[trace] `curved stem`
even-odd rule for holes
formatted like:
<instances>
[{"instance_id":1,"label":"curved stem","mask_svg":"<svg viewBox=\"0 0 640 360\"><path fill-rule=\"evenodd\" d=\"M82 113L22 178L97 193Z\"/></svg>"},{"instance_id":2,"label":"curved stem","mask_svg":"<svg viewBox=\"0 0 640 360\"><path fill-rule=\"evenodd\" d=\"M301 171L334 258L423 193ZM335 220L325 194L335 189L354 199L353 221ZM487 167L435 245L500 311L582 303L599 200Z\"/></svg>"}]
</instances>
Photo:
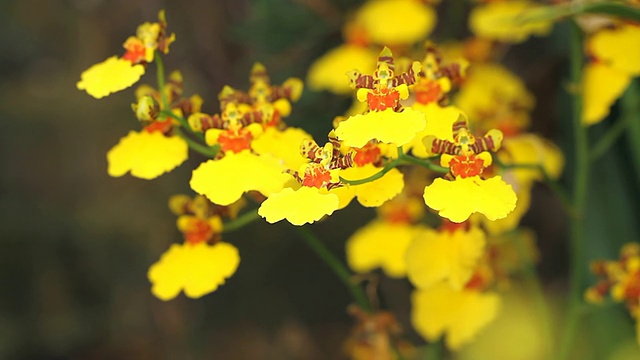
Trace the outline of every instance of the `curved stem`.
<instances>
[{"instance_id":1,"label":"curved stem","mask_svg":"<svg viewBox=\"0 0 640 360\"><path fill-rule=\"evenodd\" d=\"M224 223L223 228L223 233L234 231L243 227L248 224L261 218L260 217L255 209L245 213L239 216L235 219L228 222Z\"/></svg>"},{"instance_id":2,"label":"curved stem","mask_svg":"<svg viewBox=\"0 0 640 360\"><path fill-rule=\"evenodd\" d=\"M401 164L412 164L419 165L434 171L441 173L447 173L451 170L447 167L443 167L432 163L428 160L439 158L437 157L433 157L425 159L421 159L410 155L405 154L400 156Z\"/></svg>"},{"instance_id":3,"label":"curved stem","mask_svg":"<svg viewBox=\"0 0 640 360\"><path fill-rule=\"evenodd\" d=\"M310 231L307 227L301 226L297 226L296 229L305 242L338 277L347 288L354 300L362 310L369 312L372 310L370 303L363 289L352 282L352 274L340 260L333 254L327 248L317 236Z\"/></svg>"},{"instance_id":4,"label":"curved stem","mask_svg":"<svg viewBox=\"0 0 640 360\"><path fill-rule=\"evenodd\" d=\"M588 142L586 130L582 123L582 98L581 91L573 93L573 109L572 124L574 136L574 161L575 167L573 177L573 206L576 216L571 219L570 250L571 259L570 282L569 314L564 329L559 355L559 359L569 359L578 323L582 301L582 276L584 269L584 248L583 244L584 234L584 213L587 199L589 164ZM580 88L581 82L583 53L582 52L582 33L577 23L571 21L571 82Z\"/></svg>"},{"instance_id":5,"label":"curved stem","mask_svg":"<svg viewBox=\"0 0 640 360\"><path fill-rule=\"evenodd\" d=\"M175 134L176 134L186 141L189 147L193 150L209 158L213 158L217 155L218 149L204 145L192 139L183 133L180 129L176 127L173 130Z\"/></svg>"},{"instance_id":6,"label":"curved stem","mask_svg":"<svg viewBox=\"0 0 640 360\"><path fill-rule=\"evenodd\" d=\"M378 172L364 179L350 180L340 177L340 181L346 184L353 185L359 185L374 181L383 177L387 172L400 165L409 165L407 164L419 165L434 171L442 173L449 173L449 168L436 165L428 161L435 158L421 159L403 153L400 146L398 150L399 157L388 163Z\"/></svg>"}]
</instances>

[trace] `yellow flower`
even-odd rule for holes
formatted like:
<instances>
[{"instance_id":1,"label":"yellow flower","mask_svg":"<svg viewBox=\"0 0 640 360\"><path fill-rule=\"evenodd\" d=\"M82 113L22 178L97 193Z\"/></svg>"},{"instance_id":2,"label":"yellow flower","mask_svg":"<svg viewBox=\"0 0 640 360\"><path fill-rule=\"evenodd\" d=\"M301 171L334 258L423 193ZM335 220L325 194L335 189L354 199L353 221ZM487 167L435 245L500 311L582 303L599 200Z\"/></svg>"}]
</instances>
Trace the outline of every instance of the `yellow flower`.
<instances>
[{"instance_id":1,"label":"yellow flower","mask_svg":"<svg viewBox=\"0 0 640 360\"><path fill-rule=\"evenodd\" d=\"M556 145L545 139L535 134L520 134L514 136L506 137L502 142L502 149L497 154L502 163L506 165L515 164L540 164L545 171L551 178L556 179L561 175L564 165L564 157L561 151ZM539 170L534 168L528 169L521 168L519 169L510 169L504 175L505 179L512 179L515 181L510 181L515 187L525 186L534 181L544 180L543 176Z\"/></svg>"},{"instance_id":2,"label":"yellow flower","mask_svg":"<svg viewBox=\"0 0 640 360\"><path fill-rule=\"evenodd\" d=\"M531 193L532 189L530 184L517 186L514 190L517 198L516 207L505 217L500 219L490 220L486 217L479 214L472 215L471 219L475 222L480 222L487 233L487 234L492 235L502 234L518 227L522 218L527 212L529 209L531 201Z\"/></svg>"},{"instance_id":3,"label":"yellow flower","mask_svg":"<svg viewBox=\"0 0 640 360\"><path fill-rule=\"evenodd\" d=\"M202 164L193 172L190 182L190 186L195 192L205 195L211 202L221 205L230 205L239 199L243 193L250 191L258 191L267 197L274 192L279 191L291 177L283 172L283 168L277 159L269 155L256 155L247 150L237 153L229 152L221 160L210 160Z\"/></svg>"},{"instance_id":4,"label":"yellow flower","mask_svg":"<svg viewBox=\"0 0 640 360\"><path fill-rule=\"evenodd\" d=\"M493 292L481 292L474 290L467 290L457 291L451 288L445 281L430 288L415 291L412 296L412 312L411 317L413 325L417 332L430 341L435 341L446 333L446 346L453 350L457 350L463 345L473 340L477 333L487 325L496 317L500 304L500 298Z\"/></svg>"},{"instance_id":5,"label":"yellow flower","mask_svg":"<svg viewBox=\"0 0 640 360\"><path fill-rule=\"evenodd\" d=\"M356 115L351 117L345 121L341 122L335 132L339 139L343 141L345 145L352 147L362 147L371 140L375 139L384 143L389 143L399 146L409 143L420 131L424 129L426 123L424 113L407 108L402 112L394 112L393 109L388 108L383 111L373 111L363 115Z\"/></svg>"},{"instance_id":6,"label":"yellow flower","mask_svg":"<svg viewBox=\"0 0 640 360\"><path fill-rule=\"evenodd\" d=\"M359 273L367 273L379 267L390 277L398 278L405 276L407 267L405 260L405 254L410 243L419 233L422 227L404 223L395 223L379 220L375 220L357 231L347 240L346 247L347 260L350 267L355 271Z\"/></svg>"},{"instance_id":7,"label":"yellow flower","mask_svg":"<svg viewBox=\"0 0 640 360\"><path fill-rule=\"evenodd\" d=\"M584 70L582 89L583 93L583 123L587 125L591 125L601 121L609 114L610 108L613 104L622 94L628 86L632 78L629 74L601 63L589 63Z\"/></svg>"},{"instance_id":8,"label":"yellow flower","mask_svg":"<svg viewBox=\"0 0 640 360\"><path fill-rule=\"evenodd\" d=\"M339 200L337 195L324 192L315 187L302 186L296 190L288 187L276 193L271 194L261 205L257 213L264 218L270 223L274 223L279 221L285 219L294 225L302 225L320 220L323 216L332 214L339 207Z\"/></svg>"},{"instance_id":9,"label":"yellow flower","mask_svg":"<svg viewBox=\"0 0 640 360\"><path fill-rule=\"evenodd\" d=\"M98 99L106 96L112 93L128 88L137 82L144 73L145 69L143 65L134 65L129 61L114 56L101 63L96 64L84 71L81 75L81 79L77 84L78 90L85 90L90 95Z\"/></svg>"},{"instance_id":10,"label":"yellow flower","mask_svg":"<svg viewBox=\"0 0 640 360\"><path fill-rule=\"evenodd\" d=\"M453 125L460 117L465 115L459 109L453 106L442 107L435 103L430 103L426 105L416 103L411 107L415 110L425 113L426 125L423 130L418 133L407 145L408 149L412 149L413 156L423 158L435 155L426 147L421 140L427 136L433 136L439 139L444 139L450 141L454 141L453 134Z\"/></svg>"},{"instance_id":11,"label":"yellow flower","mask_svg":"<svg viewBox=\"0 0 640 360\"><path fill-rule=\"evenodd\" d=\"M273 127L268 127L262 134L251 142L251 148L259 155L269 154L282 161L284 166L291 169L297 169L308 161L298 151L301 141L312 137L302 129L290 127L283 130Z\"/></svg>"},{"instance_id":12,"label":"yellow flower","mask_svg":"<svg viewBox=\"0 0 640 360\"><path fill-rule=\"evenodd\" d=\"M344 196L350 200L356 196L360 204L366 207L377 207L399 194L402 190L404 186L403 174L396 169L392 169L379 179L360 185L348 185L332 189L331 192L338 194L341 198ZM359 167L352 167L340 171L340 176L345 179L350 180L357 180L367 178L380 171L382 169L370 164Z\"/></svg>"},{"instance_id":13,"label":"yellow flower","mask_svg":"<svg viewBox=\"0 0 640 360\"><path fill-rule=\"evenodd\" d=\"M433 183L425 188L423 196L426 204L433 209L438 211L439 215L457 223L467 220L471 214L478 212L484 214L490 221L506 217L515 207L517 200L516 195L510 185L504 182L500 176L495 176L484 181L478 175L464 178L457 176L454 181L449 181L439 178L435 179Z\"/></svg>"},{"instance_id":14,"label":"yellow flower","mask_svg":"<svg viewBox=\"0 0 640 360\"><path fill-rule=\"evenodd\" d=\"M240 258L237 250L233 245L223 242L219 242L214 245L209 245L203 242L193 245L188 243L172 245L169 250L162 255L161 259L149 268L148 277L152 284L152 293L161 300L169 300L174 298L183 290L186 296L193 298L198 298L214 291L228 278L234 274L239 264Z\"/></svg>"},{"instance_id":15,"label":"yellow flower","mask_svg":"<svg viewBox=\"0 0 640 360\"><path fill-rule=\"evenodd\" d=\"M531 35L543 36L549 34L552 28L552 22L548 21L535 21L523 23L518 17L533 9L540 7L533 2L520 0L510 0L508 1L497 1L475 7L471 12L469 20L469 27L476 36L510 43L519 43L524 41Z\"/></svg>"},{"instance_id":16,"label":"yellow flower","mask_svg":"<svg viewBox=\"0 0 640 360\"><path fill-rule=\"evenodd\" d=\"M182 138L175 136L166 136L157 131L149 132L145 130L139 132L132 131L125 137L107 153L108 167L108 172L110 176L117 177L122 176L130 171L132 176L144 179L152 179L172 170L184 162L188 156L188 145Z\"/></svg>"},{"instance_id":17,"label":"yellow flower","mask_svg":"<svg viewBox=\"0 0 640 360\"><path fill-rule=\"evenodd\" d=\"M315 61L311 66L307 77L307 81L310 87L314 90L326 90L338 94L351 94L351 89L349 85L349 80L346 73L354 69L361 69L367 73L374 71L373 63L376 58L377 54L373 51L366 47L349 44L343 44L331 50Z\"/></svg>"},{"instance_id":18,"label":"yellow flower","mask_svg":"<svg viewBox=\"0 0 640 360\"><path fill-rule=\"evenodd\" d=\"M417 234L414 239L407 248L406 257L407 274L412 283L419 289L426 289L442 281L447 282L451 288L458 290L462 289L472 276L478 261L482 257L485 246L485 235L479 228L473 227L468 232L464 229L437 231L430 229L426 229Z\"/></svg>"},{"instance_id":19,"label":"yellow flower","mask_svg":"<svg viewBox=\"0 0 640 360\"><path fill-rule=\"evenodd\" d=\"M356 15L355 22L363 27L370 40L376 43L389 45L412 44L425 39L429 35L436 23L436 15L434 10L430 7L416 0L370 0L360 7Z\"/></svg>"}]
</instances>

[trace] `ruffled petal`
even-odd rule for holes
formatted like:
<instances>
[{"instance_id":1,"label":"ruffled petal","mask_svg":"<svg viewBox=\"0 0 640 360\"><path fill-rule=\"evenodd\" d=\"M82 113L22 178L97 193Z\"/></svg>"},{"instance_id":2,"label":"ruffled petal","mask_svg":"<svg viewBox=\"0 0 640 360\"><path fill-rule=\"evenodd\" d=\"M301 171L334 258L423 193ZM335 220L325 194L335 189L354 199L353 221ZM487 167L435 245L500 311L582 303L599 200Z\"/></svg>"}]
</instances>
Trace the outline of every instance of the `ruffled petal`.
<instances>
[{"instance_id":1,"label":"ruffled petal","mask_svg":"<svg viewBox=\"0 0 640 360\"><path fill-rule=\"evenodd\" d=\"M516 195L511 186L503 181L499 175L486 180L484 180L477 176L464 178L457 178L453 181L448 181L441 178L435 179L433 183L425 188L424 197L425 203L434 210L438 211L439 215L457 223L467 220L471 214L476 212L481 213L491 220L503 218L509 214L515 207L517 199Z\"/></svg>"},{"instance_id":2,"label":"ruffled petal","mask_svg":"<svg viewBox=\"0 0 640 360\"><path fill-rule=\"evenodd\" d=\"M326 90L338 94L351 94L353 91L350 87L350 81L346 74L350 71L356 69L366 74L371 73L375 70L375 64L378 54L367 47L345 44L337 47L331 50L318 59L311 65L307 78L309 86L314 90Z\"/></svg>"},{"instance_id":3,"label":"ruffled petal","mask_svg":"<svg viewBox=\"0 0 640 360\"><path fill-rule=\"evenodd\" d=\"M232 245L224 242L220 242L211 246L205 243L200 243L195 245L185 244L173 244L168 251L163 254L159 261L152 265L148 272L148 277L152 285L152 293L161 300L169 300L174 298L183 290L189 298L198 298L214 291L230 277L234 274L239 264L240 258L237 249Z\"/></svg>"},{"instance_id":4,"label":"ruffled petal","mask_svg":"<svg viewBox=\"0 0 640 360\"><path fill-rule=\"evenodd\" d=\"M299 151L300 145L303 139L310 139L313 137L301 129L290 127L282 131L273 127L268 127L262 135L252 141L251 146L254 151L260 155L269 154L282 161L283 165L287 168L292 169L298 169L304 164L309 161L301 155Z\"/></svg>"},{"instance_id":5,"label":"ruffled petal","mask_svg":"<svg viewBox=\"0 0 640 360\"><path fill-rule=\"evenodd\" d=\"M362 147L371 140L376 139L384 143L391 143L397 146L401 146L409 142L415 137L417 133L423 130L426 124L425 118L423 113L406 107L403 112L395 112L391 109L387 109L383 111L373 111L363 115L355 115L340 123L335 131L336 136L343 141L345 145L352 147Z\"/></svg>"},{"instance_id":6,"label":"ruffled petal","mask_svg":"<svg viewBox=\"0 0 640 360\"><path fill-rule=\"evenodd\" d=\"M363 206L370 207L377 207L399 194L402 190L404 186L404 181L403 174L396 169L392 169L379 179L360 185L347 185L347 187L354 189L358 200ZM340 176L348 180L357 180L367 178L379 172L381 168L376 167L371 164L367 164L361 167L353 167L341 171Z\"/></svg>"},{"instance_id":7,"label":"ruffled petal","mask_svg":"<svg viewBox=\"0 0 640 360\"><path fill-rule=\"evenodd\" d=\"M98 99L107 96L112 93L125 89L136 83L145 72L144 66L140 65L134 65L129 61L114 56L101 63L96 64L84 71L81 75L81 79L77 84L78 90L84 90L90 95Z\"/></svg>"},{"instance_id":8,"label":"ruffled petal","mask_svg":"<svg viewBox=\"0 0 640 360\"><path fill-rule=\"evenodd\" d=\"M469 19L469 24L470 28L475 35L479 37L511 43L517 43L525 41L531 35L543 36L550 33L553 23L550 21L539 21L523 23L517 19L520 15L538 7L534 2L515 0L499 2L493 2L475 7L471 12Z\"/></svg>"},{"instance_id":9,"label":"ruffled petal","mask_svg":"<svg viewBox=\"0 0 640 360\"><path fill-rule=\"evenodd\" d=\"M479 331L494 319L497 314L500 304L500 299L495 293L482 293L468 290L458 291L454 290L445 283L441 283L430 288L416 291L412 294L412 323L417 332L430 341L435 341L446 332L446 343L448 348L455 350L472 340Z\"/></svg>"},{"instance_id":10,"label":"ruffled petal","mask_svg":"<svg viewBox=\"0 0 640 360\"><path fill-rule=\"evenodd\" d=\"M188 156L188 144L181 138L176 136L168 137L159 132L152 132L142 131L140 132L130 131L128 135L121 139L119 143L107 152L108 170L109 175L116 177L122 176L130 171L132 176L144 179L152 179L172 170L184 162Z\"/></svg>"},{"instance_id":11,"label":"ruffled petal","mask_svg":"<svg viewBox=\"0 0 640 360\"><path fill-rule=\"evenodd\" d=\"M610 108L613 104L622 94L629 84L632 77L626 73L601 63L591 63L586 66L584 70L583 83L583 123L589 125L597 123L604 119L610 113Z\"/></svg>"},{"instance_id":12,"label":"ruffled petal","mask_svg":"<svg viewBox=\"0 0 640 360\"><path fill-rule=\"evenodd\" d=\"M485 235L479 228L474 227L467 231L460 229L453 232L446 231L438 232L431 229L426 229L418 234L408 248L406 254L407 273L410 280L417 288L427 288L442 281L447 281L452 288L458 290L462 289L471 277L478 261L483 254L485 243Z\"/></svg>"},{"instance_id":13,"label":"ruffled petal","mask_svg":"<svg viewBox=\"0 0 640 360\"><path fill-rule=\"evenodd\" d=\"M389 276L397 278L405 276L406 270L405 254L409 245L414 238L420 231L422 227L399 223L390 223L382 221L375 221L366 225L355 233L347 240L346 247L347 260L350 267L355 271L359 273L367 273L379 267Z\"/></svg>"},{"instance_id":14,"label":"ruffled petal","mask_svg":"<svg viewBox=\"0 0 640 360\"><path fill-rule=\"evenodd\" d=\"M225 206L233 203L239 199L243 193L250 191L258 191L266 196L282 189L291 176L282 172L283 168L277 159L269 155L256 155L247 150L239 153L229 153L219 160L210 160L200 165L197 169L193 171L190 183L191 188L198 193L204 195L213 203Z\"/></svg>"},{"instance_id":15,"label":"ruffled petal","mask_svg":"<svg viewBox=\"0 0 640 360\"><path fill-rule=\"evenodd\" d=\"M433 102L426 105L415 103L412 108L425 114L426 124L425 128L416 135L408 144L408 148L412 149L413 156L424 158L433 155L430 150L426 148L422 141L425 136L430 136L454 142L453 135L453 125L463 113L459 109L453 106L441 107Z\"/></svg>"},{"instance_id":16,"label":"ruffled petal","mask_svg":"<svg viewBox=\"0 0 640 360\"><path fill-rule=\"evenodd\" d=\"M274 223L284 219L288 220L291 224L300 226L308 223L312 223L319 220L324 216L330 215L339 207L339 200L337 195L329 193L323 193L317 188L303 186L296 190L289 188L285 188L281 191L273 194L263 202L258 210L258 214L264 218L270 223Z\"/></svg>"},{"instance_id":17,"label":"ruffled petal","mask_svg":"<svg viewBox=\"0 0 640 360\"><path fill-rule=\"evenodd\" d=\"M366 2L358 11L356 15L356 22L363 27L370 40L376 43L389 45L400 44L412 44L425 39L429 35L436 23L436 15L434 10L430 7L423 4L419 1L411 0L376 0Z\"/></svg>"}]
</instances>

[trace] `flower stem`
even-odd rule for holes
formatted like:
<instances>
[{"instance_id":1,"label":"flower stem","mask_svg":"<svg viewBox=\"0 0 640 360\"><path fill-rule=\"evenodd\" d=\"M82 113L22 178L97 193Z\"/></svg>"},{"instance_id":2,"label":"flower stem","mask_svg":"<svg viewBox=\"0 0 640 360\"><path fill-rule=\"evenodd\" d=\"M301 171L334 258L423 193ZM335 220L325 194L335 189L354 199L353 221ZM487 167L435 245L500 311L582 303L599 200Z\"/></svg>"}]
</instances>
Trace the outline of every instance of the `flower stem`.
<instances>
[{"instance_id":1,"label":"flower stem","mask_svg":"<svg viewBox=\"0 0 640 360\"><path fill-rule=\"evenodd\" d=\"M255 209L241 215L234 219L228 222L224 223L223 228L223 233L234 231L243 227L248 224L261 218L260 217Z\"/></svg>"},{"instance_id":2,"label":"flower stem","mask_svg":"<svg viewBox=\"0 0 640 360\"><path fill-rule=\"evenodd\" d=\"M354 300L362 310L369 312L372 310L371 305L363 289L353 283L351 273L341 261L333 254L329 250L318 237L314 234L306 227L302 226L298 226L296 229L306 243L330 269L334 272L347 288Z\"/></svg>"},{"instance_id":3,"label":"flower stem","mask_svg":"<svg viewBox=\"0 0 640 360\"><path fill-rule=\"evenodd\" d=\"M350 180L340 177L341 182L351 185L359 185L374 181L383 177L387 172L400 165L408 165L410 164L419 165L434 171L442 173L450 172L448 168L437 165L427 161L434 158L420 159L403 153L400 147L398 149L399 157L388 163L378 172L364 179Z\"/></svg>"},{"instance_id":4,"label":"flower stem","mask_svg":"<svg viewBox=\"0 0 640 360\"><path fill-rule=\"evenodd\" d=\"M170 108L165 91L165 74L164 65L161 56L162 56L160 51L156 50L154 57L155 62L157 71L156 72L158 90L161 96L162 106L163 109L168 109Z\"/></svg>"},{"instance_id":5,"label":"flower stem","mask_svg":"<svg viewBox=\"0 0 640 360\"><path fill-rule=\"evenodd\" d=\"M630 122L631 116L624 116L617 120L608 130L596 143L593 147L590 153L590 161L594 162L597 160L607 152L624 132L627 128Z\"/></svg>"},{"instance_id":6,"label":"flower stem","mask_svg":"<svg viewBox=\"0 0 640 360\"><path fill-rule=\"evenodd\" d=\"M191 149L205 156L210 158L214 158L218 151L216 148L207 146L200 143L192 139L177 128L174 128L174 133L179 136L183 138Z\"/></svg>"},{"instance_id":7,"label":"flower stem","mask_svg":"<svg viewBox=\"0 0 640 360\"><path fill-rule=\"evenodd\" d=\"M584 232L584 215L587 198L589 166L588 140L586 130L582 123L582 97L581 90L572 94L573 102L572 125L574 136L574 155L573 194L572 199L575 216L571 218L570 249L571 265L569 283L570 287L569 308L569 314L566 320L560 348L559 358L564 360L569 358L578 323L582 301L582 275L585 267L584 260L584 248L583 244ZM582 49L582 33L576 22L571 20L571 82L580 89L581 83L583 54Z\"/></svg>"}]
</instances>

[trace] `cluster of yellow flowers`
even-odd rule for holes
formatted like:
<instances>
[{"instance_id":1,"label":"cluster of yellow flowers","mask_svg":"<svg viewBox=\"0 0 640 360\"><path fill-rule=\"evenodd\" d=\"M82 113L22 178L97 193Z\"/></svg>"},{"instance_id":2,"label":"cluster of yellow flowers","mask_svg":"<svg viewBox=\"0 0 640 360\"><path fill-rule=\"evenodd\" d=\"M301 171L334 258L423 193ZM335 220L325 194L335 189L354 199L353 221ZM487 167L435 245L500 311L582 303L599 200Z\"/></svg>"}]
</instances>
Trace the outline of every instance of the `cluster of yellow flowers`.
<instances>
[{"instance_id":1,"label":"cluster of yellow flowers","mask_svg":"<svg viewBox=\"0 0 640 360\"><path fill-rule=\"evenodd\" d=\"M313 89L354 96L354 106L335 120L323 146L303 130L284 123L303 91L303 80L291 77L279 85L273 85L265 67L257 62L250 71L248 90L224 87L219 94L220 113L212 115L201 112L201 96L183 97L183 76L174 71L165 82L161 57L176 37L167 34L164 13L160 12L158 23L145 23L123 44L127 52L86 70L77 86L97 99L135 84L151 61L158 63L158 90L143 84L135 93L137 101L131 106L143 130L132 131L106 154L110 176L130 175L150 180L181 165L188 158L189 148L207 157L192 173L189 185L197 195L172 197L168 206L178 216L177 227L184 235L184 244L174 244L148 272L153 294L166 301L183 292L194 299L212 292L236 271L240 261L239 251L220 236L245 214L272 223L284 220L296 226L317 222L350 204L354 197L362 206L377 208L377 217L346 240L347 263L356 273L368 273L380 267L391 278L407 277L415 288L412 297L412 324L428 342L445 336L448 348L458 350L498 315L502 296L513 274L537 260L533 232L518 226L529 205L534 182L559 178L565 163L557 146L528 130L535 99L517 76L495 61L498 43L520 43L532 35L546 35L553 27L550 21L535 21L522 26L517 17L538 5L527 1L490 1L473 8L469 25L476 36L457 44L412 46L423 42L435 26L434 2L411 0L373 0L360 7L345 27L345 44L331 50L310 67L307 84ZM640 50L622 51L614 43L640 40L640 27L620 22L592 34L586 47L592 61L587 65L584 87L584 121L590 124L602 119L633 77L640 73ZM607 279L587 293L589 299L600 300L608 291L629 305L634 317L638 318L638 289L627 280L637 278L639 261L637 246L625 249L621 262L598 264L595 271ZM390 334L400 332L393 315L382 311L353 309L360 326L376 326L375 346L391 354ZM371 352L366 346L351 346L354 358L367 358ZM239 214L246 204L249 198L257 207Z\"/></svg>"}]
</instances>

